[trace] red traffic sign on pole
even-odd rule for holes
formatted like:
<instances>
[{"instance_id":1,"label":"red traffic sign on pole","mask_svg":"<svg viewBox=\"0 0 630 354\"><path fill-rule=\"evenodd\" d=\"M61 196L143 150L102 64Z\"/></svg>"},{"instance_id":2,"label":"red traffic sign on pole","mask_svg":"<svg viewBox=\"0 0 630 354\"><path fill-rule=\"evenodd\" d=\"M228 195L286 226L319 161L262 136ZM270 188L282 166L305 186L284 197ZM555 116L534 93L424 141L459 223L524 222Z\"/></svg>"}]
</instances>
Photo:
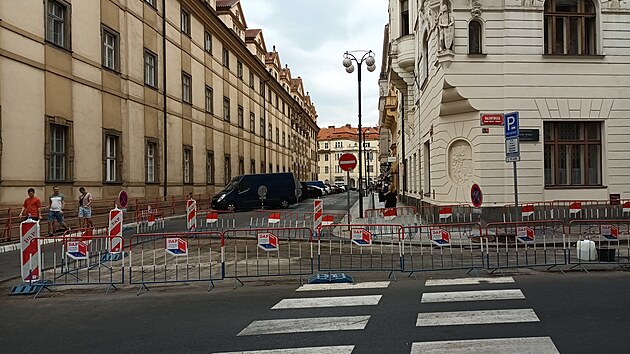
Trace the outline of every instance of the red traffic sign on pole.
<instances>
[{"instance_id":1,"label":"red traffic sign on pole","mask_svg":"<svg viewBox=\"0 0 630 354\"><path fill-rule=\"evenodd\" d=\"M357 160L355 156L349 153L345 153L340 156L339 160L339 164L340 168L344 171L350 171L355 168L356 168L357 164Z\"/></svg>"},{"instance_id":2,"label":"red traffic sign on pole","mask_svg":"<svg viewBox=\"0 0 630 354\"><path fill-rule=\"evenodd\" d=\"M483 200L483 195L481 189L477 184L473 184L471 188L471 197L472 203L475 208L479 208L482 204Z\"/></svg>"},{"instance_id":3,"label":"red traffic sign on pole","mask_svg":"<svg viewBox=\"0 0 630 354\"><path fill-rule=\"evenodd\" d=\"M128 204L128 195L126 191L125 190L121 190L119 194L118 199L119 204L121 208L126 208L126 207Z\"/></svg>"}]
</instances>

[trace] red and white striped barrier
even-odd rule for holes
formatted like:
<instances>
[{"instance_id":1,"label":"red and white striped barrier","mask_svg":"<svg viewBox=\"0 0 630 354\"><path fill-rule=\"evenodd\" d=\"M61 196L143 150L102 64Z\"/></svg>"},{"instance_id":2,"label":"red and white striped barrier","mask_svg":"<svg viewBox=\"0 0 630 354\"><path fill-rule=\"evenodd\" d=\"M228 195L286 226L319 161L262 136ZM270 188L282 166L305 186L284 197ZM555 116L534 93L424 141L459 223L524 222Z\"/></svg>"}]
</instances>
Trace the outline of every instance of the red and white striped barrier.
<instances>
[{"instance_id":1,"label":"red and white striped barrier","mask_svg":"<svg viewBox=\"0 0 630 354\"><path fill-rule=\"evenodd\" d=\"M218 212L214 211L209 211L206 215L206 226L209 226L218 222Z\"/></svg>"},{"instance_id":2,"label":"red and white striped barrier","mask_svg":"<svg viewBox=\"0 0 630 354\"><path fill-rule=\"evenodd\" d=\"M322 221L321 225L324 226L332 225L334 222L334 215L325 215L322 217Z\"/></svg>"},{"instance_id":3,"label":"red and white striped barrier","mask_svg":"<svg viewBox=\"0 0 630 354\"><path fill-rule=\"evenodd\" d=\"M38 222L28 219L20 224L21 263L21 274L23 281L28 282L41 280L41 252L39 242L40 227Z\"/></svg>"},{"instance_id":4,"label":"red and white striped barrier","mask_svg":"<svg viewBox=\"0 0 630 354\"><path fill-rule=\"evenodd\" d=\"M450 207L444 207L439 210L439 218L440 222L445 222L443 221L447 220L452 217L452 208Z\"/></svg>"},{"instance_id":5,"label":"red and white striped barrier","mask_svg":"<svg viewBox=\"0 0 630 354\"><path fill-rule=\"evenodd\" d=\"M314 210L313 227L313 231L317 232L322 225L323 219L322 221L323 215L323 201L318 199L314 201Z\"/></svg>"},{"instance_id":6,"label":"red and white striped barrier","mask_svg":"<svg viewBox=\"0 0 630 354\"><path fill-rule=\"evenodd\" d=\"M581 212L582 208L582 203L580 202L574 202L569 205L569 215L574 217Z\"/></svg>"},{"instance_id":7,"label":"red and white striped barrier","mask_svg":"<svg viewBox=\"0 0 630 354\"><path fill-rule=\"evenodd\" d=\"M533 216L534 214L535 209L533 204L526 204L522 206L521 211L522 218L529 218Z\"/></svg>"},{"instance_id":8,"label":"red and white striped barrier","mask_svg":"<svg viewBox=\"0 0 630 354\"><path fill-rule=\"evenodd\" d=\"M197 207L195 199L191 199L186 202L187 225L187 230L190 231L194 231L197 227L196 217L197 215Z\"/></svg>"},{"instance_id":9,"label":"red and white striped barrier","mask_svg":"<svg viewBox=\"0 0 630 354\"><path fill-rule=\"evenodd\" d=\"M109 250L110 253L119 253L123 251L122 236L123 218L123 214L122 210L116 207L109 212L108 236L110 241L110 245Z\"/></svg>"},{"instance_id":10,"label":"red and white striped barrier","mask_svg":"<svg viewBox=\"0 0 630 354\"><path fill-rule=\"evenodd\" d=\"M623 210L622 210L625 217L626 214L630 214L630 201L623 203Z\"/></svg>"}]
</instances>

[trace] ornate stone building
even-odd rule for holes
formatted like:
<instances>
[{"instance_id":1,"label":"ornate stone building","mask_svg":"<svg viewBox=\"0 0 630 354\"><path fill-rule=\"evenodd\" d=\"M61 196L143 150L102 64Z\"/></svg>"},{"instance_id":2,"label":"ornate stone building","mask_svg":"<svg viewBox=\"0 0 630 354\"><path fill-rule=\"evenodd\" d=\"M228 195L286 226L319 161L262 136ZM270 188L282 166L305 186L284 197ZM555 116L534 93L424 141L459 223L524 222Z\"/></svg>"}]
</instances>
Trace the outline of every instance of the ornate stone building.
<instances>
[{"instance_id":1,"label":"ornate stone building","mask_svg":"<svg viewBox=\"0 0 630 354\"><path fill-rule=\"evenodd\" d=\"M385 32L383 66L381 77L381 125L391 130L393 141L391 154L398 159L401 181L407 199L437 204L470 203L470 188L473 183L478 183L484 192L484 206L514 203L512 163L507 163L502 113L515 111L520 113L520 160L517 164L520 201L585 200L607 200L610 194L621 194L622 199L630 199L630 146L627 142L630 131L630 2L589 0L545 1L515 0L504 1L484 0L389 0L390 20Z\"/></svg>"},{"instance_id":2,"label":"ornate stone building","mask_svg":"<svg viewBox=\"0 0 630 354\"><path fill-rule=\"evenodd\" d=\"M22 201L28 187L35 187L39 196L50 194L52 185L59 185L66 195L74 196L78 186L84 186L98 198L113 198L123 188L133 197L214 193L237 174L292 171L302 180L316 178L317 113L301 79L282 64L277 50L268 50L261 29L248 29L240 0L44 0L40 1L0 1L0 204L14 204Z\"/></svg>"},{"instance_id":3,"label":"ornate stone building","mask_svg":"<svg viewBox=\"0 0 630 354\"><path fill-rule=\"evenodd\" d=\"M351 171L349 180L346 172L339 167L339 158L342 154L347 153L353 154L358 160L359 156L358 133L358 128L353 128L348 124L337 128L333 126L321 129L318 136L318 179L330 184L347 185L354 188L358 188L359 175L358 168ZM375 182L379 174L379 163L378 163L380 140L380 136L378 128L366 127L362 127L363 140L362 156L363 177L364 187L367 180L371 184Z\"/></svg>"}]
</instances>

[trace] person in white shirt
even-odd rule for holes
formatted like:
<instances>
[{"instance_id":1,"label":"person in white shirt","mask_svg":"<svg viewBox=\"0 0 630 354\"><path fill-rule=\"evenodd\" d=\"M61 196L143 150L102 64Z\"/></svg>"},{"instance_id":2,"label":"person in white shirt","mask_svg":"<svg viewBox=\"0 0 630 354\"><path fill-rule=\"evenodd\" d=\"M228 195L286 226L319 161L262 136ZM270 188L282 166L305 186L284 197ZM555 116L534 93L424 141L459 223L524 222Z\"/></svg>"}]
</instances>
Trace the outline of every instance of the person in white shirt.
<instances>
[{"instance_id":1,"label":"person in white shirt","mask_svg":"<svg viewBox=\"0 0 630 354\"><path fill-rule=\"evenodd\" d=\"M49 206L48 218L49 236L53 236L54 232L54 224L56 220L65 230L69 230L68 226L65 224L63 211L65 204L65 196L59 192L59 187L54 185L53 190L53 194L49 198Z\"/></svg>"}]
</instances>

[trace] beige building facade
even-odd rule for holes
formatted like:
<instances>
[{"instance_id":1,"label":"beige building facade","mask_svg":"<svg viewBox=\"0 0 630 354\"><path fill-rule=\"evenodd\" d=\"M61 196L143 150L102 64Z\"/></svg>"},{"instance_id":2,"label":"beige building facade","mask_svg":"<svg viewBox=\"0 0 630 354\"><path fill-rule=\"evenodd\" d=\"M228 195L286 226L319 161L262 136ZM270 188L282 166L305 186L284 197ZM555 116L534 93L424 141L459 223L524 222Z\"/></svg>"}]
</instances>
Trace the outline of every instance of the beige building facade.
<instances>
[{"instance_id":1,"label":"beige building facade","mask_svg":"<svg viewBox=\"0 0 630 354\"><path fill-rule=\"evenodd\" d=\"M53 185L59 185L63 193L72 197L79 186L84 186L97 198L114 198L122 188L133 197L215 193L237 174L292 171L303 181L317 177L317 113L300 77L293 76L289 68L281 64L279 52L267 50L262 30L248 29L240 1L236 0L51 0L35 1L0 1L0 205L22 203L28 187L35 187L39 196L50 194Z\"/></svg>"},{"instance_id":2,"label":"beige building facade","mask_svg":"<svg viewBox=\"0 0 630 354\"><path fill-rule=\"evenodd\" d=\"M608 200L611 194L620 194L622 199L630 199L630 146L627 137L630 133L630 6L627 2L590 0L545 1L389 0L390 20L385 30L383 66L381 77L380 124L390 129L393 140L391 154L397 158L403 192L411 200L436 204L471 203L470 188L476 182L484 192L484 206L514 204L513 163L507 162L503 122L492 117L508 112L518 112L520 116L520 160L517 164L519 196L521 202L565 200Z\"/></svg>"},{"instance_id":3,"label":"beige building facade","mask_svg":"<svg viewBox=\"0 0 630 354\"><path fill-rule=\"evenodd\" d=\"M340 156L346 153L354 155L358 162L359 154L358 129L349 124L339 127L330 126L326 128L321 128L318 137L318 179L325 183L341 185L347 185L353 188L358 188L359 174L358 166L350 172L348 180L348 174L340 168L339 163ZM379 176L379 151L380 141L378 128L368 127L362 127L362 136L363 148L361 149L362 159L362 170L363 185L365 188L366 182L373 185Z\"/></svg>"}]
</instances>

